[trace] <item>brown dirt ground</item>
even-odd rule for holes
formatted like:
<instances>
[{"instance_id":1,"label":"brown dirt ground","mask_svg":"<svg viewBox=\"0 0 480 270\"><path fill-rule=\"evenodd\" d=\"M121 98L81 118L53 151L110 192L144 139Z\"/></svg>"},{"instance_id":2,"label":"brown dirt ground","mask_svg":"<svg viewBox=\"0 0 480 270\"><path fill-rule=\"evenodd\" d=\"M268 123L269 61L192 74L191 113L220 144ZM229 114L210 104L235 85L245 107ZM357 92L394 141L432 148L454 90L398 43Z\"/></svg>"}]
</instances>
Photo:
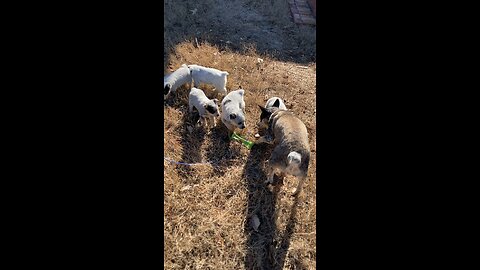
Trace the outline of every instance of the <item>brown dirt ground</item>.
<instances>
[{"instance_id":1,"label":"brown dirt ground","mask_svg":"<svg viewBox=\"0 0 480 270\"><path fill-rule=\"evenodd\" d=\"M230 72L227 87L229 91L237 89L240 84L245 90L247 126L245 136L252 141L257 130L255 126L260 114L257 104L263 105L269 97L278 96L284 99L286 104L307 126L312 153L308 179L301 194L296 198L288 196L298 181L290 176L286 177L283 186L279 185L274 189L264 186L264 162L270 156L271 146L255 146L251 151L226 138L226 129L219 120L216 128L209 130L194 127L195 115L188 115L188 86L178 90L164 108L164 155L172 160L193 163L212 163L195 166L176 165L164 160L164 269L316 269L316 263L316 107L316 63L308 60L314 58L315 53L306 48L302 53L294 48L299 45L295 31L302 32L302 27L294 25L290 20L275 23L276 14L289 9L285 1L264 1L273 3L269 12L261 10L262 5L255 1L211 1L204 2L209 9L193 2L177 1L176 9L166 6L166 20L164 36L172 36L177 31L188 28L185 21L171 13L197 9L204 17L213 21L217 19L225 25L236 25L240 19L247 30L239 31L234 34L220 27L217 34L202 37L183 32L183 38L170 38L164 50L166 54L164 62L168 72L178 68L182 63L205 65ZM190 27L195 32L211 28L195 21ZM244 43L233 46L241 37L250 33L255 36ZM254 230L252 223L255 215L261 221L258 230ZM309 37L304 30L300 35L309 39L305 44L315 43L315 37ZM220 6L230 12L215 17ZM212 87L201 86L210 96ZM193 40L195 36L200 39L198 48ZM268 42L261 38L261 33L266 33ZM219 36L230 43L219 42ZM256 63L258 58L265 60L260 64Z\"/></svg>"}]
</instances>

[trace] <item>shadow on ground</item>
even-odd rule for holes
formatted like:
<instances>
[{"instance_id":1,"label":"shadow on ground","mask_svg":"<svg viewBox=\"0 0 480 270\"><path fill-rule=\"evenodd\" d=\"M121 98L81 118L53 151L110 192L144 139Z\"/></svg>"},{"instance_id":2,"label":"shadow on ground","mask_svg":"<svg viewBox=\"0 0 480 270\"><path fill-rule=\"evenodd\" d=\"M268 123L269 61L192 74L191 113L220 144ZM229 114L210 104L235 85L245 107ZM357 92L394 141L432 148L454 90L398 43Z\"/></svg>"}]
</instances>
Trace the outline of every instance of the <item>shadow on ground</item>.
<instances>
[{"instance_id":1,"label":"shadow on ground","mask_svg":"<svg viewBox=\"0 0 480 270\"><path fill-rule=\"evenodd\" d=\"M295 222L296 210L298 203L298 197L294 197L294 202L292 206L284 235L278 235L279 229L276 224L276 210L277 198L282 185L283 179L274 178L274 187L270 190L264 183L266 177L264 169L264 163L271 146L265 145L255 145L251 150L246 164L244 168L243 176L248 192L247 216L246 217L245 230L247 237L247 252L244 263L246 269L283 269L291 238L294 230ZM254 230L251 223L252 217L256 215L260 219L260 225L258 231ZM296 262L296 266L301 266L302 262Z\"/></svg>"},{"instance_id":2,"label":"shadow on ground","mask_svg":"<svg viewBox=\"0 0 480 270\"><path fill-rule=\"evenodd\" d=\"M231 141L228 136L228 130L221 121L222 120L217 119L217 126L211 129L209 135L211 139L209 144L206 149L206 154L208 162L215 164L214 174L218 176L223 176L228 169L230 165L230 161L238 158L241 154L239 147L233 143Z\"/></svg>"},{"instance_id":3,"label":"shadow on ground","mask_svg":"<svg viewBox=\"0 0 480 270\"><path fill-rule=\"evenodd\" d=\"M315 26L299 25L293 23L287 1L281 0L262 1L258 0L234 0L230 1L218 0L192 1L182 0L165 1L164 22L164 68L167 69L170 53L174 54L176 45L185 41L200 45L206 42L222 49L244 54L253 46L259 55L268 55L275 59L286 62L294 62L304 64L316 61L316 37Z\"/></svg>"},{"instance_id":4,"label":"shadow on ground","mask_svg":"<svg viewBox=\"0 0 480 270\"><path fill-rule=\"evenodd\" d=\"M181 125L179 125L179 134L181 135L182 155L181 161L185 163L199 163L203 162L201 154L201 146L204 142L206 133L203 127L197 127L196 124L199 118L198 112L190 113L188 111L188 105L186 108L185 106L181 109L183 110L182 114L183 116ZM191 176L195 173L191 166L181 165L177 165L176 169L179 175L182 179L190 184L195 184L195 179Z\"/></svg>"}]
</instances>

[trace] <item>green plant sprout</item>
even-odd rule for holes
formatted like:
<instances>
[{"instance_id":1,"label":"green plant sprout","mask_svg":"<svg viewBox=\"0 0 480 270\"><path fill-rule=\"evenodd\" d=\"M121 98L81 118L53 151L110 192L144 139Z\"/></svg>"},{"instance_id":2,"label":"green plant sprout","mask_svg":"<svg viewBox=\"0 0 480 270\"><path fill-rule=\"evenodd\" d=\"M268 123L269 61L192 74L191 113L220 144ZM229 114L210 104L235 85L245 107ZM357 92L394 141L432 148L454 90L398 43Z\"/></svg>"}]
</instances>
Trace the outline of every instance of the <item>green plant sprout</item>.
<instances>
[{"instance_id":1,"label":"green plant sprout","mask_svg":"<svg viewBox=\"0 0 480 270\"><path fill-rule=\"evenodd\" d=\"M250 141L247 140L234 132L233 132L230 137L231 140L233 140L237 141L241 143L250 150L253 147L254 143Z\"/></svg>"}]
</instances>

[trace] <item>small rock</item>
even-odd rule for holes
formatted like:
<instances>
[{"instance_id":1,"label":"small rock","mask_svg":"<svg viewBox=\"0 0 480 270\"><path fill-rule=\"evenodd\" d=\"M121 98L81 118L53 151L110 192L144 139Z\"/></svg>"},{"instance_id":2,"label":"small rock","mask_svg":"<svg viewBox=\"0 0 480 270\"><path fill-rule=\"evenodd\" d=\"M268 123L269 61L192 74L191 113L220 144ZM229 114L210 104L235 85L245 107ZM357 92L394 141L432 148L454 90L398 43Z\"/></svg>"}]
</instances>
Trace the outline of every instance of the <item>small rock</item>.
<instances>
[{"instance_id":1,"label":"small rock","mask_svg":"<svg viewBox=\"0 0 480 270\"><path fill-rule=\"evenodd\" d=\"M180 190L183 191L188 190L192 188L192 186L188 185L184 187Z\"/></svg>"}]
</instances>

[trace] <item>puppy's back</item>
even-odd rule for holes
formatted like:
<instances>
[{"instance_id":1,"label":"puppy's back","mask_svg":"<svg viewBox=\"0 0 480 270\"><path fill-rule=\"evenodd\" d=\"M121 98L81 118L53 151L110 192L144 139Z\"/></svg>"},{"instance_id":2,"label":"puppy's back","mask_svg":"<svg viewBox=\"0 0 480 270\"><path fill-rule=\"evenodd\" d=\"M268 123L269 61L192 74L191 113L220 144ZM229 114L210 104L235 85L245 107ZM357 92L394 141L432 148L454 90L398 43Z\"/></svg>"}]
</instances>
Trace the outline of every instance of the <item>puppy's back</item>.
<instances>
[{"instance_id":1,"label":"puppy's back","mask_svg":"<svg viewBox=\"0 0 480 270\"><path fill-rule=\"evenodd\" d=\"M244 102L243 101L244 91L243 89L239 89L239 90L232 91L225 96L222 101L222 106L223 108L232 107L238 107L240 103Z\"/></svg>"},{"instance_id":2,"label":"puppy's back","mask_svg":"<svg viewBox=\"0 0 480 270\"><path fill-rule=\"evenodd\" d=\"M225 71L217 70L219 69L212 68L196 65L192 64L194 65L188 65L189 70L190 69L192 76L199 76L197 75L204 76L224 77L228 75L229 75L229 73Z\"/></svg>"},{"instance_id":3,"label":"puppy's back","mask_svg":"<svg viewBox=\"0 0 480 270\"><path fill-rule=\"evenodd\" d=\"M271 116L273 117L272 124L275 141L278 142L275 153L281 156L287 164L296 163L296 161L300 161L299 167L303 174L306 174L308 170L308 166L310 159L310 148L308 138L308 132L305 124L290 111L278 110Z\"/></svg>"},{"instance_id":4,"label":"puppy's back","mask_svg":"<svg viewBox=\"0 0 480 270\"><path fill-rule=\"evenodd\" d=\"M274 107L275 102L278 100L279 104L278 108L284 110L288 110L285 105L282 99L278 97L272 97L266 102L265 107L265 108Z\"/></svg>"},{"instance_id":5,"label":"puppy's back","mask_svg":"<svg viewBox=\"0 0 480 270\"><path fill-rule=\"evenodd\" d=\"M203 102L207 100L208 100L208 98L205 94L203 90L198 88L192 87L189 94L189 102L196 101L196 103Z\"/></svg>"},{"instance_id":6,"label":"puppy's back","mask_svg":"<svg viewBox=\"0 0 480 270\"><path fill-rule=\"evenodd\" d=\"M174 91L180 86L186 83L191 83L192 78L191 77L190 71L187 66L187 65L183 64L183 65L172 73L168 74L164 76L164 87L168 84L170 88Z\"/></svg>"}]
</instances>

